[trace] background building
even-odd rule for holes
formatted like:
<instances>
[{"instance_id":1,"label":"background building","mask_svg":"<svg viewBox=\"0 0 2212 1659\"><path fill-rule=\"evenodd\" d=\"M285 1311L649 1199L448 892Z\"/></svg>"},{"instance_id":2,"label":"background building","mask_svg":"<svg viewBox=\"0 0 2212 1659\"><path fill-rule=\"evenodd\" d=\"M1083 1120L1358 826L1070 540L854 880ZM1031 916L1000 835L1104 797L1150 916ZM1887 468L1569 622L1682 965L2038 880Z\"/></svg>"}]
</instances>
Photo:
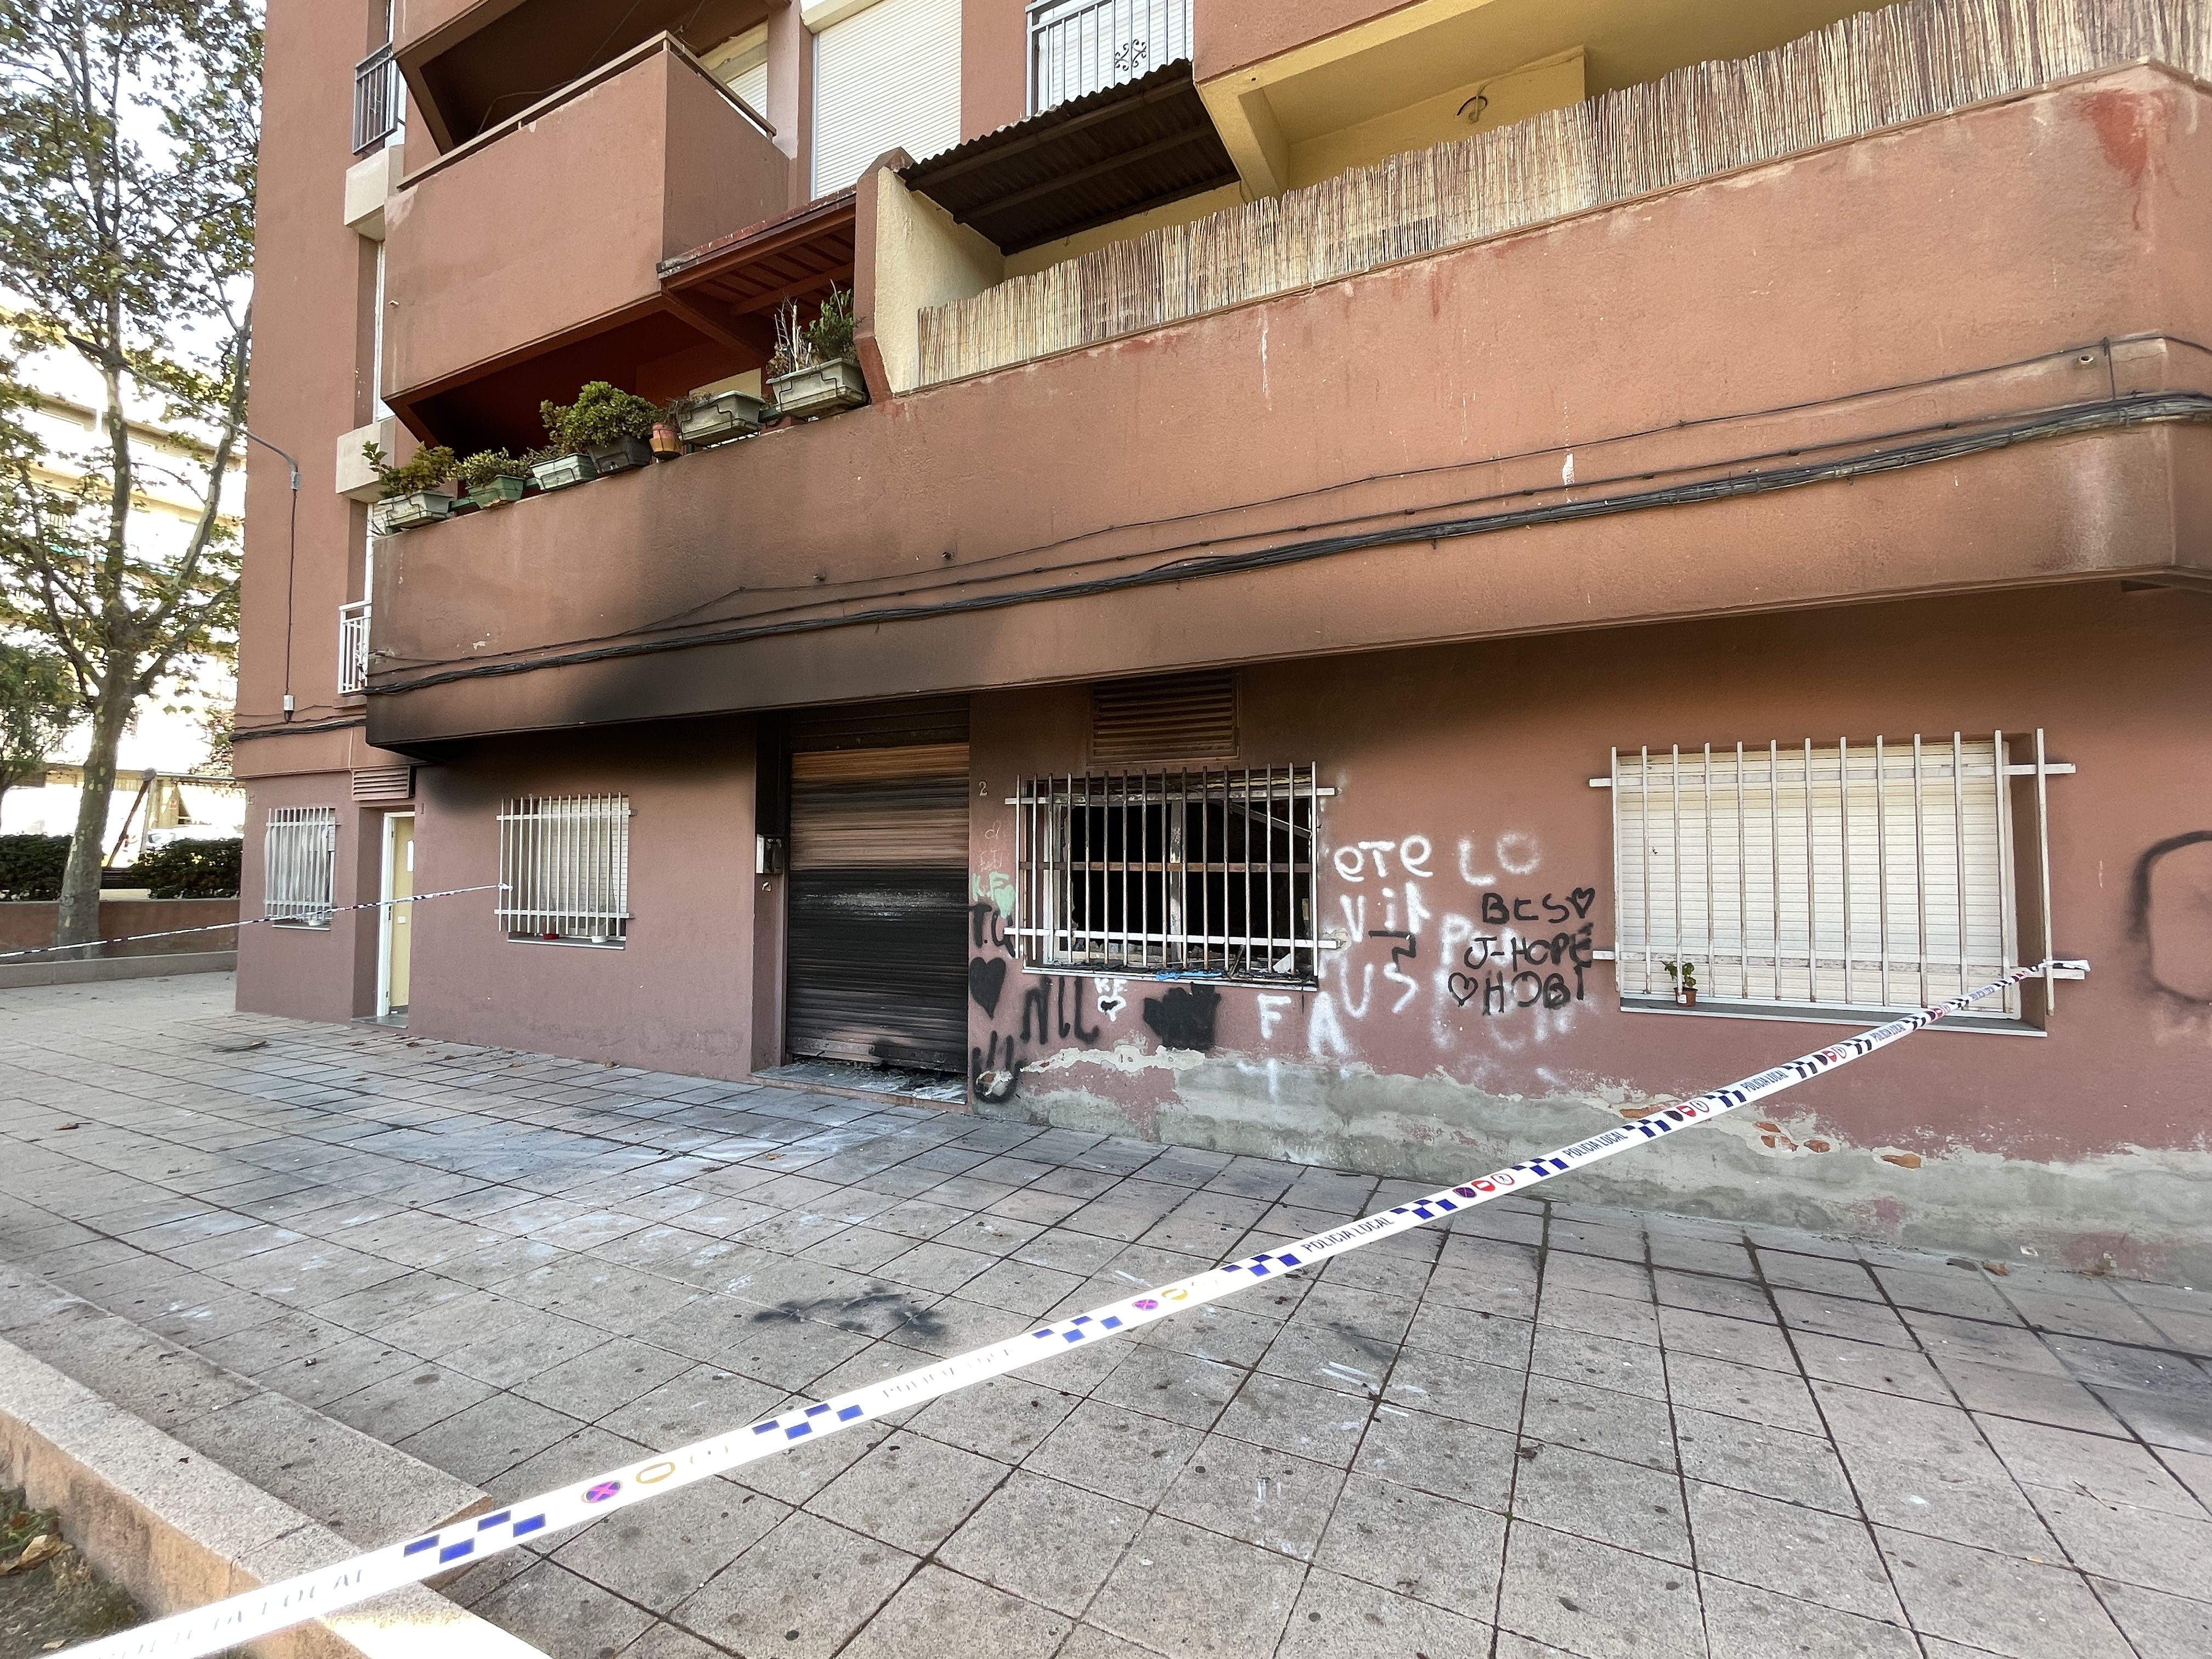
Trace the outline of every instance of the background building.
<instances>
[{"instance_id":1,"label":"background building","mask_svg":"<svg viewBox=\"0 0 2212 1659\"><path fill-rule=\"evenodd\" d=\"M1602 1190L1645 1202L2173 1275L2212 1268L2200 1226L2212 1166L2212 27L2202 0L272 0L259 259L254 430L313 459L287 526L282 464L252 460L238 769L253 786L246 893L313 923L321 906L505 882L497 904L475 896L318 924L252 930L241 945L241 1004L324 1020L403 1012L423 1033L664 1069L750 1076L798 1060L950 1078L927 1091L997 1115L1442 1177L1541 1149L2052 953L2088 957L2087 981L2044 981L1793 1097L1789 1113L1607 1168ZM869 405L404 533L372 539L364 442L541 442L536 410L600 378L653 398L754 386L780 307L849 289Z\"/></svg>"},{"instance_id":2,"label":"background building","mask_svg":"<svg viewBox=\"0 0 2212 1659\"><path fill-rule=\"evenodd\" d=\"M235 702L235 680L224 665L201 661L142 704L118 747L117 782L108 815L109 864L130 863L143 849L175 839L234 837L241 834L246 802L216 754ZM131 520L134 544L157 560L187 540L202 507L193 486L204 480L210 447L198 434L164 420L158 407L132 410L133 439L141 460L141 489ZM44 447L47 480L59 491L73 490L83 475L83 447L99 430L105 391L99 374L73 353L42 350L26 366L21 378L38 389L37 401L21 417ZM58 748L44 774L0 793L0 834L69 835L75 830L89 723ZM232 509L243 472L242 464L232 474Z\"/></svg>"}]
</instances>

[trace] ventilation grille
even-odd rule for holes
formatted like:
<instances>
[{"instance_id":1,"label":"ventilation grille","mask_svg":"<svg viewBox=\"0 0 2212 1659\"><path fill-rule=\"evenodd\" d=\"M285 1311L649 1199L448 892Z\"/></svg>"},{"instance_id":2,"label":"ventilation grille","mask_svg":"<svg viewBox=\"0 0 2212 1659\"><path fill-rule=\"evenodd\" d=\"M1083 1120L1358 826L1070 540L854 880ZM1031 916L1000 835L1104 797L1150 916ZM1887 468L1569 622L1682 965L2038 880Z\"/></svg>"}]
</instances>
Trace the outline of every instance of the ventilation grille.
<instances>
[{"instance_id":1,"label":"ventilation grille","mask_svg":"<svg viewBox=\"0 0 2212 1659\"><path fill-rule=\"evenodd\" d=\"M1091 752L1094 763L1214 758L1235 756L1237 747L1236 675L1225 670L1094 685Z\"/></svg>"},{"instance_id":2,"label":"ventilation grille","mask_svg":"<svg viewBox=\"0 0 2212 1659\"><path fill-rule=\"evenodd\" d=\"M414 769L407 764L355 770L351 775L351 791L354 800L365 802L404 800L413 797Z\"/></svg>"}]
</instances>

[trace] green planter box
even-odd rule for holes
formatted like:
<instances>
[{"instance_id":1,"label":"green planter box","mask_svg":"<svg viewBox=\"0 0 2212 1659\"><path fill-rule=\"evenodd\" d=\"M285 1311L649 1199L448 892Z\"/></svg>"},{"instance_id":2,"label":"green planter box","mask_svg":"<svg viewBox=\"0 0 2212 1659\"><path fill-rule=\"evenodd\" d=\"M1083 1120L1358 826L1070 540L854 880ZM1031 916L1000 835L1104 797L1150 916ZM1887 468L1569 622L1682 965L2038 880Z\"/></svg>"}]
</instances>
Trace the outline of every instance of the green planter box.
<instances>
[{"instance_id":1,"label":"green planter box","mask_svg":"<svg viewBox=\"0 0 2212 1659\"><path fill-rule=\"evenodd\" d=\"M487 484L470 492L469 498L479 509L520 501L527 489L530 480L519 477L500 476Z\"/></svg>"},{"instance_id":2,"label":"green planter box","mask_svg":"<svg viewBox=\"0 0 2212 1659\"><path fill-rule=\"evenodd\" d=\"M645 440L625 437L611 445L594 447L583 452L590 459L599 476L651 465L653 458L649 443Z\"/></svg>"},{"instance_id":3,"label":"green planter box","mask_svg":"<svg viewBox=\"0 0 2212 1659\"><path fill-rule=\"evenodd\" d=\"M574 454L534 464L532 476L541 491L553 491L591 480L598 475L592 462L587 455Z\"/></svg>"},{"instance_id":4,"label":"green planter box","mask_svg":"<svg viewBox=\"0 0 2212 1659\"><path fill-rule=\"evenodd\" d=\"M685 443L706 446L757 432L766 407L763 399L733 390L703 399L679 418L678 431Z\"/></svg>"},{"instance_id":5,"label":"green planter box","mask_svg":"<svg viewBox=\"0 0 2212 1659\"><path fill-rule=\"evenodd\" d=\"M373 511L374 533L384 535L442 520L451 515L456 497L440 491L420 491L380 501Z\"/></svg>"},{"instance_id":6,"label":"green planter box","mask_svg":"<svg viewBox=\"0 0 2212 1659\"><path fill-rule=\"evenodd\" d=\"M774 392L775 413L779 416L810 417L832 413L866 404L869 399L859 363L850 359L840 359L805 368L768 382Z\"/></svg>"}]
</instances>

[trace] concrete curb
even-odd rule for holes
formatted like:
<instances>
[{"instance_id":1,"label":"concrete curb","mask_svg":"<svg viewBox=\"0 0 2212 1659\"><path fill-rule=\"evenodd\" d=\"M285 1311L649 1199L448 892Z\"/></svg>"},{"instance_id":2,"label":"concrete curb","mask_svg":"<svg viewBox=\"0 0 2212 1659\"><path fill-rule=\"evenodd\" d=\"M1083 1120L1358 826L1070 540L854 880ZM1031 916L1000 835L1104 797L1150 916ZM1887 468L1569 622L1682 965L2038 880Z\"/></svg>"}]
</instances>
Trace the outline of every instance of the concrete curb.
<instances>
[{"instance_id":1,"label":"concrete curb","mask_svg":"<svg viewBox=\"0 0 2212 1659\"><path fill-rule=\"evenodd\" d=\"M237 951L231 950L44 962L0 963L0 990L50 985L104 982L191 974L235 971Z\"/></svg>"},{"instance_id":2,"label":"concrete curb","mask_svg":"<svg viewBox=\"0 0 2212 1659\"><path fill-rule=\"evenodd\" d=\"M8 1342L0 1341L0 1464L9 1484L25 1487L33 1504L61 1511L67 1535L93 1566L158 1616L187 1609L349 1557L356 1551L346 1540ZM428 1590L416 1586L253 1644L249 1651L265 1659L544 1659L544 1653Z\"/></svg>"}]
</instances>

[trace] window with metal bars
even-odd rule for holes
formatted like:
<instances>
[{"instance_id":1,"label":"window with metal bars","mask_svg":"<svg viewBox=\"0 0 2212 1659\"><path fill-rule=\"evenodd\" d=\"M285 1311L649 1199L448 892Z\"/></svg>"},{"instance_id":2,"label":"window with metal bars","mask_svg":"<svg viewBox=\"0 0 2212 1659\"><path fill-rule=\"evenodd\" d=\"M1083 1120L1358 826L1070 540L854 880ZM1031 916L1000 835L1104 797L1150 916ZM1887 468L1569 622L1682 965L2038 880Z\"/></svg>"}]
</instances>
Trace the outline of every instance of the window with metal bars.
<instances>
[{"instance_id":1,"label":"window with metal bars","mask_svg":"<svg viewBox=\"0 0 2212 1659\"><path fill-rule=\"evenodd\" d=\"M1081 95L1142 76L1169 63L1192 56L1192 0L1032 0L1028 9L1030 46L1030 109L1033 114Z\"/></svg>"},{"instance_id":2,"label":"window with metal bars","mask_svg":"<svg viewBox=\"0 0 2212 1659\"><path fill-rule=\"evenodd\" d=\"M623 795L523 797L509 801L500 816L501 891L498 913L511 940L620 948L625 942L628 920L629 801Z\"/></svg>"},{"instance_id":3,"label":"window with metal bars","mask_svg":"<svg viewBox=\"0 0 2212 1659\"><path fill-rule=\"evenodd\" d=\"M281 926L328 928L334 904L334 875L337 810L334 806L272 807L266 821L264 841L264 916Z\"/></svg>"},{"instance_id":4,"label":"window with metal bars","mask_svg":"<svg viewBox=\"0 0 2212 1659\"><path fill-rule=\"evenodd\" d=\"M1012 931L1025 968L1146 977L1201 977L1304 986L1316 982L1319 950L1314 854L1317 803L1335 792L1317 786L1317 768L1310 765L1044 777L1022 780L1016 796L1018 875Z\"/></svg>"},{"instance_id":5,"label":"window with metal bars","mask_svg":"<svg viewBox=\"0 0 2212 1659\"><path fill-rule=\"evenodd\" d=\"M2012 779L2033 778L2031 865L2042 872L2033 906L2050 951L2045 781L2072 767L2048 763L2039 731L2028 764L2012 764L2003 734L1714 749L1614 751L1610 778L1615 830L1616 963L1623 1002L1676 1001L1686 964L1699 1008L1807 1014L1920 1007L1987 982L2019 963L2021 925ZM2019 1022L2023 1006L2016 987L1977 1014Z\"/></svg>"}]
</instances>

